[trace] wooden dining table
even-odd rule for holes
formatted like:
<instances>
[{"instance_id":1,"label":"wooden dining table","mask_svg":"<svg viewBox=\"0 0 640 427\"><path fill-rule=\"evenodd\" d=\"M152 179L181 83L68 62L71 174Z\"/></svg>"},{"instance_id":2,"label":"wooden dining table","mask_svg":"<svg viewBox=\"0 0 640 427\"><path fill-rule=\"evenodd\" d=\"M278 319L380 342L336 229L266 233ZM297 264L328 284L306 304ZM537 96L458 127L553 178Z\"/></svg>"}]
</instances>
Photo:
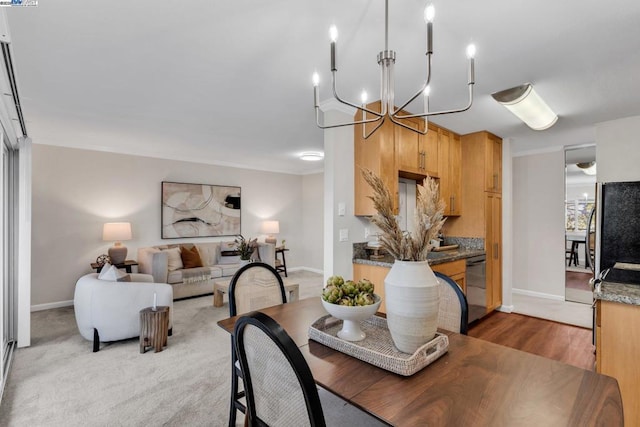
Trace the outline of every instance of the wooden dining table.
<instances>
[{"instance_id":1,"label":"wooden dining table","mask_svg":"<svg viewBox=\"0 0 640 427\"><path fill-rule=\"evenodd\" d=\"M449 351L433 363L411 376L405 377L386 371L309 339L308 328L315 320L327 314L318 298L309 298L260 310L275 319L286 331L298 346L310 367L317 384L383 421L395 426L614 426L623 426L623 410L619 386L614 378L549 359L460 334L444 331L449 337ZM219 326L232 334L236 320L239 316L218 321Z\"/></svg>"}]
</instances>

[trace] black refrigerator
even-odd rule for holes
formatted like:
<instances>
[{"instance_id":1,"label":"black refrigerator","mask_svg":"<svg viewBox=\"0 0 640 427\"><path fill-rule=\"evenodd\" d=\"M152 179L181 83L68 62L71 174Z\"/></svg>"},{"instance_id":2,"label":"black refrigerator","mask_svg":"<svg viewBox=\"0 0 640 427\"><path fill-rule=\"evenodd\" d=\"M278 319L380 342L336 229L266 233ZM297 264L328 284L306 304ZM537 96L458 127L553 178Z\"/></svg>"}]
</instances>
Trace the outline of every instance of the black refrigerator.
<instances>
[{"instance_id":1,"label":"black refrigerator","mask_svg":"<svg viewBox=\"0 0 640 427\"><path fill-rule=\"evenodd\" d=\"M600 246L599 271L603 272L610 269L606 276L607 281L636 284L640 285L640 182L611 182L602 184L600 232Z\"/></svg>"}]
</instances>

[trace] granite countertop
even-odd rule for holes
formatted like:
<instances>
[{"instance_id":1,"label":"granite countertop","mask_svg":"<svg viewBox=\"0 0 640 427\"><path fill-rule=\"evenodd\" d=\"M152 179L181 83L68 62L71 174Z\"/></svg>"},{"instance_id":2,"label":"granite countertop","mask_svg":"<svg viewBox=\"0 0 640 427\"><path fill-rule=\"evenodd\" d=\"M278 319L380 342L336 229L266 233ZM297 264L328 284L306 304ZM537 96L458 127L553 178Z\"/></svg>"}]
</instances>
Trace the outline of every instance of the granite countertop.
<instances>
[{"instance_id":1,"label":"granite countertop","mask_svg":"<svg viewBox=\"0 0 640 427\"><path fill-rule=\"evenodd\" d=\"M640 285L634 284L627 284L603 281L600 285L600 290L596 289L594 292L594 298L600 300L635 305L640 305Z\"/></svg>"},{"instance_id":2,"label":"granite countertop","mask_svg":"<svg viewBox=\"0 0 640 427\"><path fill-rule=\"evenodd\" d=\"M428 255L428 260L430 265L440 264L454 261L480 255L485 255L485 251L482 249L459 247L460 248L447 251L437 252L430 252ZM386 253L383 259L372 260L367 258L359 258L357 257L353 259L353 264L361 264L372 265L390 268L394 262L394 258Z\"/></svg>"}]
</instances>

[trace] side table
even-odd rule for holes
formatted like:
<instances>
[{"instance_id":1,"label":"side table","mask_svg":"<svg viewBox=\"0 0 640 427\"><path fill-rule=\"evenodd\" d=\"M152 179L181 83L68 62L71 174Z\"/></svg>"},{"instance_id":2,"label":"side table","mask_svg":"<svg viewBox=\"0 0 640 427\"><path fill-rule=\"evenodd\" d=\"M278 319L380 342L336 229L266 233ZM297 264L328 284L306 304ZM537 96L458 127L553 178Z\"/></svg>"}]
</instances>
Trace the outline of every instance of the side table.
<instances>
[{"instance_id":1,"label":"side table","mask_svg":"<svg viewBox=\"0 0 640 427\"><path fill-rule=\"evenodd\" d=\"M288 277L286 264L285 253L285 252L290 250L281 246L282 247L276 247L275 252L275 267L278 272L284 272L286 278L287 277ZM282 260L278 260L278 254L282 254Z\"/></svg>"},{"instance_id":2,"label":"side table","mask_svg":"<svg viewBox=\"0 0 640 427\"><path fill-rule=\"evenodd\" d=\"M169 306L157 306L155 312L151 306L140 310L140 353L145 353L149 347L154 347L155 352L163 351L163 347L167 345L169 321Z\"/></svg>"},{"instance_id":3,"label":"side table","mask_svg":"<svg viewBox=\"0 0 640 427\"><path fill-rule=\"evenodd\" d=\"M124 268L127 273L132 273L132 266L138 266L137 262L133 260L125 260L123 263L119 264L114 264L117 268L121 269ZM103 266L98 264L94 262L95 263L91 263L91 268L96 270L97 273L100 273L103 267Z\"/></svg>"}]
</instances>

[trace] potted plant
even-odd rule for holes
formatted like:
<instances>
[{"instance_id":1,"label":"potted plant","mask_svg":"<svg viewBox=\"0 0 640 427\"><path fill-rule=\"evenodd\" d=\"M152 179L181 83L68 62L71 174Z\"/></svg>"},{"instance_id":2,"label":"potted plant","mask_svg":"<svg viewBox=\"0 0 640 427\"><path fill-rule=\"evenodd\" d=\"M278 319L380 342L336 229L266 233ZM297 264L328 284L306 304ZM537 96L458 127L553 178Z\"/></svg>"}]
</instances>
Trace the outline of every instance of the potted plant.
<instances>
[{"instance_id":1,"label":"potted plant","mask_svg":"<svg viewBox=\"0 0 640 427\"><path fill-rule=\"evenodd\" d=\"M238 235L235 240L236 245L236 249L238 252L241 261L244 261L245 264L251 260L251 257L254 251L257 246L257 238L246 240L242 235Z\"/></svg>"},{"instance_id":2,"label":"potted plant","mask_svg":"<svg viewBox=\"0 0 640 427\"><path fill-rule=\"evenodd\" d=\"M439 196L437 181L427 176L421 185L416 186L418 192L415 215L415 232L402 232L393 211L393 197L384 182L370 170L364 169L363 174L366 181L375 192L371 198L377 211L370 221L380 229L380 246L396 259L385 280L385 298L388 326L395 345L401 351L412 354L422 345L429 341L435 336L437 325L439 294L438 281L429 266L427 256L433 247L432 242L437 236L445 221L443 214L445 205Z\"/></svg>"}]
</instances>

